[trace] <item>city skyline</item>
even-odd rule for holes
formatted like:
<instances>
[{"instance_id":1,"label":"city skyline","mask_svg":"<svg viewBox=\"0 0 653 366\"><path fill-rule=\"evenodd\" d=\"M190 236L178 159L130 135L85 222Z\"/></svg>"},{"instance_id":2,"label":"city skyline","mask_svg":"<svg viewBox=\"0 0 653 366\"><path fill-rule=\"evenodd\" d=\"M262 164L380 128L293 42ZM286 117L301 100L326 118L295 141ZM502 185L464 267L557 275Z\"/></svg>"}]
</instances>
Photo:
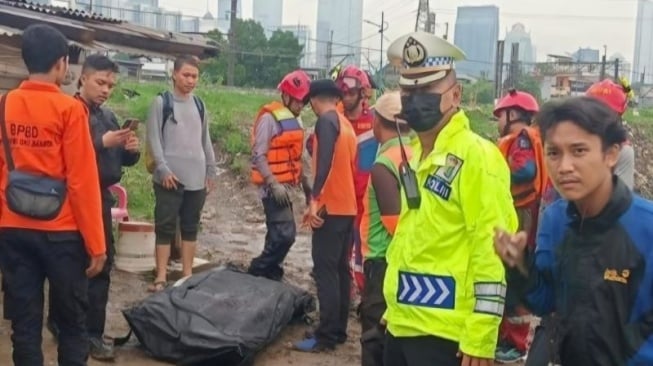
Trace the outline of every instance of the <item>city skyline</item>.
<instances>
[{"instance_id":1,"label":"city skyline","mask_svg":"<svg viewBox=\"0 0 653 366\"><path fill-rule=\"evenodd\" d=\"M500 40L505 36L505 29L515 23L523 23L531 33L533 42L537 45L537 61L544 61L547 54L571 53L579 48L589 47L599 50L604 44L608 45L608 54L619 53L630 58L634 51L636 0L578 0L571 2L564 0L552 0L545 3L536 3L511 0L496 0L482 3L497 5L500 9ZM390 25L386 33L387 37L392 40L414 29L418 0L364 0L364 18L380 23L381 10L385 12L386 18ZM315 30L317 15L317 0L285 0L283 24L306 24ZM449 34L451 40L456 14L456 6L479 5L479 0L442 0L432 7L437 16L437 31L440 35L445 33L445 23L449 23ZM362 48L370 48L371 54L378 53L379 36L372 37L379 28L363 23L363 37L370 36L362 44ZM206 0L186 0L183 7L176 6L183 11L201 16L206 10ZM252 7L251 0L243 0L243 14L245 18L251 17ZM161 0L162 6L175 7L176 0Z\"/></svg>"}]
</instances>

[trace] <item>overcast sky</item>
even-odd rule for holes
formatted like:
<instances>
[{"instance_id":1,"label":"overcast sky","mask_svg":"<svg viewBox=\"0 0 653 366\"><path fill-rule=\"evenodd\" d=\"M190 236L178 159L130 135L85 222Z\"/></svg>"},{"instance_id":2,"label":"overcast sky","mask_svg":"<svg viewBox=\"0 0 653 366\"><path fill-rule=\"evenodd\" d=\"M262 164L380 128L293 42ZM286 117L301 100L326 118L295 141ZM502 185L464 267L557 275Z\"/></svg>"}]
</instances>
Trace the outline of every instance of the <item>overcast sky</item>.
<instances>
[{"instance_id":1,"label":"overcast sky","mask_svg":"<svg viewBox=\"0 0 653 366\"><path fill-rule=\"evenodd\" d=\"M608 56L618 52L624 56L628 62L632 62L637 4L637 0L485 0L433 0L431 7L436 13L437 33L444 33L444 22L450 22L450 39L452 39L457 6L468 5L497 5L500 9L500 40L505 34L505 30L520 21L530 33L537 50L538 60L543 61L548 53L558 54L575 51L580 47L589 47L602 50L606 44ZM416 14L419 0L364 0L364 19L380 23L381 11L385 11L385 17L389 24L387 35L391 40L403 34L414 30ZM314 39L317 7L317 0L285 0L283 24L305 24L310 26ZM203 15L207 10L207 0L183 0L183 7L178 6L181 0L160 0L161 6L173 10L179 10L190 15ZM362 47L372 47L378 49L380 40L375 26L363 23L363 38L371 37L363 43ZM250 18L252 14L252 0L243 0L243 18ZM209 0L211 14L216 14L218 0Z\"/></svg>"}]
</instances>

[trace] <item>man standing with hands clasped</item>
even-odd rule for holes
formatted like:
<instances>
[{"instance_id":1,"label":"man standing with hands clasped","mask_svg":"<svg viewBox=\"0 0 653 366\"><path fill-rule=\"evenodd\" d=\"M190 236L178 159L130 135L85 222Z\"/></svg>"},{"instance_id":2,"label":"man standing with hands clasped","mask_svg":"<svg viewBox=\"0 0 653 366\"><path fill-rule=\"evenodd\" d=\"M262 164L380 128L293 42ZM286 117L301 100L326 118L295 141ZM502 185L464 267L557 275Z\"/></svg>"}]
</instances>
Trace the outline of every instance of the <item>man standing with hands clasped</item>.
<instances>
[{"instance_id":1,"label":"man standing with hands clasped","mask_svg":"<svg viewBox=\"0 0 653 366\"><path fill-rule=\"evenodd\" d=\"M316 352L335 348L336 344L346 342L349 310L351 282L349 262L351 248L353 243L351 239L354 221L357 211L354 181L356 158L356 136L351 124L343 114L337 111L337 104L341 98L341 92L333 80L325 79L311 82L308 98L313 110L318 117L313 138L313 151L314 182L310 203L304 218L306 224L313 228L312 245L312 255L320 312L320 322L313 334L308 334L304 340L295 344L295 349L306 352Z\"/></svg>"}]
</instances>

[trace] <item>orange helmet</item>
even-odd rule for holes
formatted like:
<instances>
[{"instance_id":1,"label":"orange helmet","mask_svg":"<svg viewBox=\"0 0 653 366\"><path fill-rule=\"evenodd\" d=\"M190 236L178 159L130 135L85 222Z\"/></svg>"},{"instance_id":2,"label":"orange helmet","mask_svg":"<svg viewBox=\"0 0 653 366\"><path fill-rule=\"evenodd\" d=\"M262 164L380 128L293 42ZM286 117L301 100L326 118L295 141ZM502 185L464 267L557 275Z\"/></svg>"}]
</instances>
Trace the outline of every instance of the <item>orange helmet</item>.
<instances>
[{"instance_id":1,"label":"orange helmet","mask_svg":"<svg viewBox=\"0 0 653 366\"><path fill-rule=\"evenodd\" d=\"M538 103L535 98L531 94L514 89L510 89L508 93L503 98L499 100L495 107L493 114L497 117L499 117L499 113L503 110L508 109L520 109L526 112L535 113L539 112L539 107Z\"/></svg>"},{"instance_id":2,"label":"orange helmet","mask_svg":"<svg viewBox=\"0 0 653 366\"><path fill-rule=\"evenodd\" d=\"M337 85L343 92L347 92L347 90L356 88L365 89L370 89L371 85L370 81L366 72L356 67L356 66L351 65L344 68L339 74L336 80Z\"/></svg>"},{"instance_id":3,"label":"orange helmet","mask_svg":"<svg viewBox=\"0 0 653 366\"><path fill-rule=\"evenodd\" d=\"M311 81L309 76L304 71L300 70L296 70L286 75L277 86L277 89L281 92L286 94L299 101L303 101L306 96L308 95Z\"/></svg>"},{"instance_id":4,"label":"orange helmet","mask_svg":"<svg viewBox=\"0 0 653 366\"><path fill-rule=\"evenodd\" d=\"M628 93L630 92L629 88L614 82L606 78L605 80L595 83L586 91L586 95L593 97L602 101L609 106L609 107L620 115L622 115L626 110L628 102Z\"/></svg>"}]
</instances>

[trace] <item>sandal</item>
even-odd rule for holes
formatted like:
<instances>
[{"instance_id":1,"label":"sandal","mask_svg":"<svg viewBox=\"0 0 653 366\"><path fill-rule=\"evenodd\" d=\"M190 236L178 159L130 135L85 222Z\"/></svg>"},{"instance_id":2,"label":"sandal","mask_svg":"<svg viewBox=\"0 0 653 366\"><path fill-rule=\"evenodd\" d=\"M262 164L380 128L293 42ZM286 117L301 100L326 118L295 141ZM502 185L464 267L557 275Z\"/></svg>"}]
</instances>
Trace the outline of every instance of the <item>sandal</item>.
<instances>
[{"instance_id":1,"label":"sandal","mask_svg":"<svg viewBox=\"0 0 653 366\"><path fill-rule=\"evenodd\" d=\"M148 292L155 293L160 292L166 289L167 285L167 282L165 281L156 281L148 287Z\"/></svg>"}]
</instances>

